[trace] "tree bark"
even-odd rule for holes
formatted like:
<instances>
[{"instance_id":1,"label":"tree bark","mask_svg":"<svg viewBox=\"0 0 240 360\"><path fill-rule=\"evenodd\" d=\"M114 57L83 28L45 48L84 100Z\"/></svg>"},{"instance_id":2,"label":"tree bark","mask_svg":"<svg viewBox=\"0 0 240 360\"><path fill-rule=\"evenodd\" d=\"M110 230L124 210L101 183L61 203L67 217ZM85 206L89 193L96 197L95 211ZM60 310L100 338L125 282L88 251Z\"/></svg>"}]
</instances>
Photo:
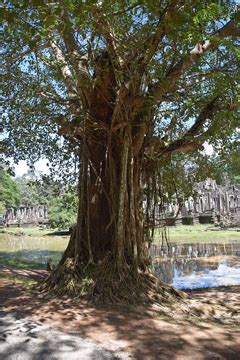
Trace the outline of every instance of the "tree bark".
<instances>
[{"instance_id":1,"label":"tree bark","mask_svg":"<svg viewBox=\"0 0 240 360\"><path fill-rule=\"evenodd\" d=\"M134 261L141 261L135 258L142 253L141 249L144 241L143 237L137 241L137 234L143 233L143 221L140 221L142 210L141 200L139 198L141 193L140 184L140 172L138 169L139 159L133 156L133 154L127 130L124 143L117 146L118 138L112 138L112 148L110 154L107 145L107 139L101 139L101 141L86 141L86 146L82 148L83 153L81 162L81 169L82 173L81 180L80 202L77 229L78 238L75 242L74 257L78 256L81 263L87 263L89 260L90 255L94 263L101 262L107 254L111 254L112 261L117 267L119 271L125 262L129 267L133 267ZM91 245L91 251L89 251L89 245Z\"/></svg>"},{"instance_id":2,"label":"tree bark","mask_svg":"<svg viewBox=\"0 0 240 360\"><path fill-rule=\"evenodd\" d=\"M111 144L109 148L109 140L105 133L98 134L98 138L92 136L82 142L81 155L81 166L78 220L76 227L73 231L67 248L59 264L43 283L41 288L53 290L57 295L66 294L83 297L95 301L117 303L147 303L154 300L152 294L157 293L168 299L171 292L175 297L180 296L178 292L167 285L159 282L150 271L147 249L147 245L143 236L144 232L143 211L141 157L134 155L131 136L131 132L127 128L118 130L125 133L123 137L116 133L111 135ZM119 140L124 138L123 143Z\"/></svg>"}]
</instances>

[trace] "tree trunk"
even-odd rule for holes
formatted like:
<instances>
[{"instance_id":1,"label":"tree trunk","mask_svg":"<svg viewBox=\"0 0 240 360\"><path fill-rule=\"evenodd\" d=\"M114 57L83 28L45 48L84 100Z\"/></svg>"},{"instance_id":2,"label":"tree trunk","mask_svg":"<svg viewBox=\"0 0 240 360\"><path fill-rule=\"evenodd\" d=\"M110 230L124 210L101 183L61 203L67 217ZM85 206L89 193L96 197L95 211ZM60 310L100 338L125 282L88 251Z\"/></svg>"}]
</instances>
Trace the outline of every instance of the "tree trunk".
<instances>
[{"instance_id":1,"label":"tree trunk","mask_svg":"<svg viewBox=\"0 0 240 360\"><path fill-rule=\"evenodd\" d=\"M76 227L73 231L68 245L58 266L48 277L41 288L49 288L59 295L66 293L76 296L81 296L94 300L114 303L125 302L138 302L145 303L151 301L161 288L161 297L168 297L170 293L177 295L180 294L168 286L160 283L149 270L150 263L147 250L147 244L144 239L143 205L141 177L142 158L138 155L133 155L131 133L127 127L121 130L121 134L111 134L111 139L103 133L97 137L92 136L82 142L78 221Z\"/></svg>"}]
</instances>

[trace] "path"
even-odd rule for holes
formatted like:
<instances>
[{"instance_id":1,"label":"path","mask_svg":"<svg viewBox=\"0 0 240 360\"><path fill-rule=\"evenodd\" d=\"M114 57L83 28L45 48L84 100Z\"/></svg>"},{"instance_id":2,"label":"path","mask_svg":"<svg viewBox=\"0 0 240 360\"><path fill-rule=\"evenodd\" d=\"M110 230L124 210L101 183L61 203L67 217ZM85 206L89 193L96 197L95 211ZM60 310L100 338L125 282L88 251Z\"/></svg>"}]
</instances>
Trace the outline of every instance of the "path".
<instances>
[{"instance_id":1,"label":"path","mask_svg":"<svg viewBox=\"0 0 240 360\"><path fill-rule=\"evenodd\" d=\"M234 360L239 358L240 342L239 305L240 287L217 289L219 290L193 292L189 296L196 302L199 313L202 317L203 321L185 318L173 319L160 314L158 310L154 311L121 309L105 308L96 307L66 299L58 299L42 297L37 294L29 294L17 283L2 279L0 282L1 316L3 331L6 331L7 337L2 339L1 348L5 355L4 359L11 360L59 359L66 358L70 360L75 359L129 359L131 353L132 359L147 360L217 360ZM201 305L199 299L207 299L208 303ZM211 304L214 300L215 306L215 314L212 314L213 308ZM20 330L24 339L19 338ZM13 342L15 337L18 343ZM25 357L20 358L24 352Z\"/></svg>"},{"instance_id":2,"label":"path","mask_svg":"<svg viewBox=\"0 0 240 360\"><path fill-rule=\"evenodd\" d=\"M33 321L28 318L17 318L15 313L9 314L1 310L0 315L0 326L1 330L0 339L0 358L6 360L65 360L66 358L69 360L91 360L96 359L101 360L130 359L130 357L115 346L114 346L112 351L103 348L92 341L84 339L74 334L68 334L62 331L56 329L39 321Z\"/></svg>"}]
</instances>

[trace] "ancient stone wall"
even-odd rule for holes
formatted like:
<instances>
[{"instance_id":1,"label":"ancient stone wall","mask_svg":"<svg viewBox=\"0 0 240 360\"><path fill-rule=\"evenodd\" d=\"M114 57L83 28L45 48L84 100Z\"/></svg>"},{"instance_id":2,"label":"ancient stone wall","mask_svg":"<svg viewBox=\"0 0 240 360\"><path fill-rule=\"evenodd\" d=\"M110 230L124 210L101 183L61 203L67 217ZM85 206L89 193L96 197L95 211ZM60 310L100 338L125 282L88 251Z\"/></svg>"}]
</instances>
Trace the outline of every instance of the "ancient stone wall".
<instances>
[{"instance_id":1,"label":"ancient stone wall","mask_svg":"<svg viewBox=\"0 0 240 360\"><path fill-rule=\"evenodd\" d=\"M30 225L47 224L48 222L48 209L46 205L38 205L34 206L14 208L9 208L6 213L5 216L5 225L8 226L19 225L17 226L24 225Z\"/></svg>"},{"instance_id":2,"label":"ancient stone wall","mask_svg":"<svg viewBox=\"0 0 240 360\"><path fill-rule=\"evenodd\" d=\"M181 223L185 224L204 223L219 223L226 221L236 220L240 222L240 189L234 185L217 185L215 180L208 179L208 180L197 184L195 188L195 195L189 198L183 203L181 207L175 202L166 205L164 211L160 210L160 204L156 206L155 211L152 211L156 218L151 220L151 214L150 217L151 223L156 225L164 223L167 221L167 224L172 225ZM29 225L48 224L48 209L46 205L37 205L37 206L13 208L8 209L4 218L5 226L22 225Z\"/></svg>"},{"instance_id":3,"label":"ancient stone wall","mask_svg":"<svg viewBox=\"0 0 240 360\"><path fill-rule=\"evenodd\" d=\"M202 223L220 223L224 221L240 221L240 189L234 185L226 184L228 185L217 185L215 180L208 179L206 181L198 183L195 188L195 195L190 197L179 207L179 204L175 203L167 204L163 212L155 208L155 214L158 214L157 219L155 219L155 223L162 223L167 220L170 226L179 223L187 224Z\"/></svg>"}]
</instances>

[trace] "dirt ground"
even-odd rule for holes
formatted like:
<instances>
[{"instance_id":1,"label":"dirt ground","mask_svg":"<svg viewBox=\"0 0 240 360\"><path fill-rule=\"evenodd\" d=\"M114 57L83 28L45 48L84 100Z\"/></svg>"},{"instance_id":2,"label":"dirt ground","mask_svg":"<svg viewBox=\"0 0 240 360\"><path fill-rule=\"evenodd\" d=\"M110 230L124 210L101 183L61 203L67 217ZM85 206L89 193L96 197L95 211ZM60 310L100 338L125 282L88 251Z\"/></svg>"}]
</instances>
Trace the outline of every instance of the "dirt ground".
<instances>
[{"instance_id":1,"label":"dirt ground","mask_svg":"<svg viewBox=\"0 0 240 360\"><path fill-rule=\"evenodd\" d=\"M240 286L212 289L187 292L189 312L184 305L182 312L177 310L178 305L173 306L169 313L165 307L155 309L99 307L89 305L85 303L62 298L58 299L39 295L39 293L29 290L25 281L17 279L40 279L46 275L46 271L32 270L19 270L6 267L1 267L0 272L0 302L1 312L13 315L18 319L29 319L49 325L66 333L93 341L106 349L119 349L131 354L132 359L146 360L159 359L174 359L179 360L192 359L196 360L209 359L240 359Z\"/></svg>"}]
</instances>

